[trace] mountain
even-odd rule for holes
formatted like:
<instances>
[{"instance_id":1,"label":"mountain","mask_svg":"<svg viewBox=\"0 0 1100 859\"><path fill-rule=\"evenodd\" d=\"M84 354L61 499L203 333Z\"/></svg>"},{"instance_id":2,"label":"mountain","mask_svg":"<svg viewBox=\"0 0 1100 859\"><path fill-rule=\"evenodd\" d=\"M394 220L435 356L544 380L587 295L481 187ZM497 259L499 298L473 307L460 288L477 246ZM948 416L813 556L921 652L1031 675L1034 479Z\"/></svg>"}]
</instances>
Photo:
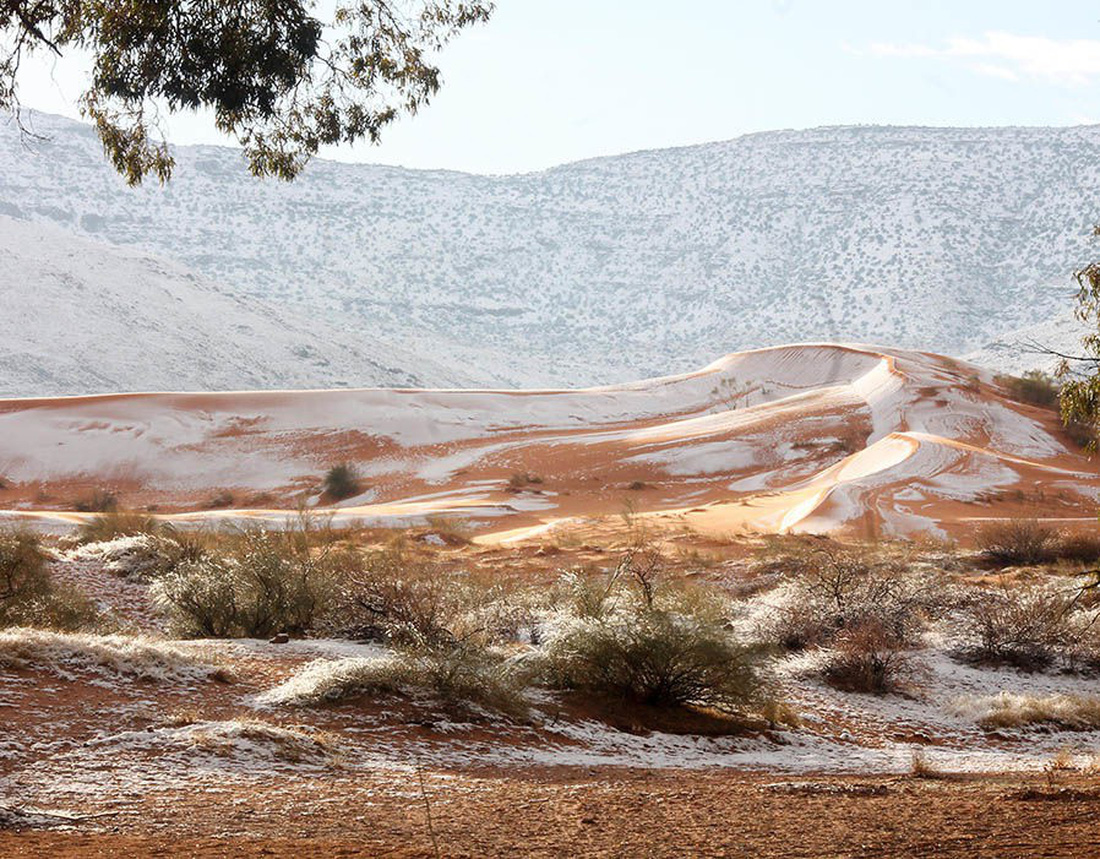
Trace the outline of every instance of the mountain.
<instances>
[{"instance_id":1,"label":"mountain","mask_svg":"<svg viewBox=\"0 0 1100 859\"><path fill-rule=\"evenodd\" d=\"M232 295L183 268L140 251L91 242L53 226L0 216L0 325L0 395L27 396L130 390L165 390L326 387L376 385L400 386L449 383L454 374L360 334L286 311L279 313L249 298Z\"/></svg>"},{"instance_id":2,"label":"mountain","mask_svg":"<svg viewBox=\"0 0 1100 859\"><path fill-rule=\"evenodd\" d=\"M0 212L32 222L50 223L94 239L173 259L240 295L248 295L302 318L331 321L457 368L484 384L593 384L690 369L718 352L803 340L848 339L962 355L1065 308L1069 273L1087 256L1089 226L1100 206L1100 127L979 129L854 127L762 133L718 143L590 160L526 175L485 176L316 161L295 184L250 178L237 151L218 147L177 147L177 172L169 185L130 189L112 172L90 127L37 114L31 123L48 141L27 143L10 124L0 132Z\"/></svg>"},{"instance_id":3,"label":"mountain","mask_svg":"<svg viewBox=\"0 0 1100 859\"><path fill-rule=\"evenodd\" d=\"M1055 372L1062 360L1056 353L1071 356L1082 354L1081 340L1084 335L1090 331L1089 327L1074 315L1075 305L1070 297L1064 309L1048 319L1007 332L996 340L986 344L965 356L967 360L1008 373L1017 375L1030 370L1039 370L1050 373Z\"/></svg>"},{"instance_id":4,"label":"mountain","mask_svg":"<svg viewBox=\"0 0 1100 859\"><path fill-rule=\"evenodd\" d=\"M340 522L402 524L437 515L462 517L489 542L535 536L559 526L619 516L629 498L653 525L725 536L743 531L852 531L862 534L967 533L979 519L1014 516L1093 520L1100 481L1096 464L1066 439L1055 411L1012 403L987 371L941 356L852 345L808 344L733 354L693 373L615 386L577 390L515 391L381 390L120 395L53 400L0 401L0 507L47 520L72 521L71 499L97 488L117 492L130 504L184 512L183 517L281 521L303 496L315 495L321 475L333 462L350 461L365 479L364 492L333 511ZM229 493L245 509L205 511L214 495Z\"/></svg>"}]
</instances>

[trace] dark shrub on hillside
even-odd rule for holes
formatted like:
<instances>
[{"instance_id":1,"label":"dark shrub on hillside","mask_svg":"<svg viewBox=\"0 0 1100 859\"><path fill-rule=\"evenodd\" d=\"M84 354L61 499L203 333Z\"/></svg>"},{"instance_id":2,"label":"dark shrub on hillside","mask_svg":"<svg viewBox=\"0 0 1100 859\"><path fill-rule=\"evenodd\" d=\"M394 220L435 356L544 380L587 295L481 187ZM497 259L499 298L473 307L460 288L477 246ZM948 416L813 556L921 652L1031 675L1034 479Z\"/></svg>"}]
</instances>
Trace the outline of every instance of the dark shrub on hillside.
<instances>
[{"instance_id":1,"label":"dark shrub on hillside","mask_svg":"<svg viewBox=\"0 0 1100 859\"><path fill-rule=\"evenodd\" d=\"M990 561L1003 565L1040 564L1053 560L1056 555L1059 534L1057 530L1032 519L1011 519L985 524L976 533L976 545Z\"/></svg>"},{"instance_id":2,"label":"dark shrub on hillside","mask_svg":"<svg viewBox=\"0 0 1100 859\"><path fill-rule=\"evenodd\" d=\"M846 691L881 694L901 690L913 672L907 650L878 622L870 621L860 626L845 630L837 635L833 650L827 658L823 668L823 677L831 686Z\"/></svg>"},{"instance_id":3,"label":"dark shrub on hillside","mask_svg":"<svg viewBox=\"0 0 1100 859\"><path fill-rule=\"evenodd\" d=\"M74 503L74 508L79 512L107 513L118 509L118 498L116 494L110 491L97 489L91 493L78 499Z\"/></svg>"},{"instance_id":4,"label":"dark shrub on hillside","mask_svg":"<svg viewBox=\"0 0 1100 859\"><path fill-rule=\"evenodd\" d=\"M323 494L331 500L337 501L352 497L362 492L361 483L353 466L347 463L341 463L330 468L323 479Z\"/></svg>"},{"instance_id":5,"label":"dark shrub on hillside","mask_svg":"<svg viewBox=\"0 0 1100 859\"><path fill-rule=\"evenodd\" d=\"M937 582L913 578L899 563L876 557L871 553L828 545L785 558L783 568L795 580L792 597L765 629L765 636L783 649L794 650L830 645L843 631L872 626L879 629L898 647L915 642L927 619L941 612L943 599Z\"/></svg>"},{"instance_id":6,"label":"dark shrub on hillside","mask_svg":"<svg viewBox=\"0 0 1100 859\"><path fill-rule=\"evenodd\" d=\"M1060 661L1073 662L1076 658L1080 638L1073 613L1075 601L1071 593L1038 587L1007 588L984 590L975 594L964 606L961 618L964 637L967 642L963 649L963 655L972 661L994 664L1004 664L1027 670L1043 670Z\"/></svg>"},{"instance_id":7,"label":"dark shrub on hillside","mask_svg":"<svg viewBox=\"0 0 1100 859\"><path fill-rule=\"evenodd\" d=\"M1010 397L1020 402L1047 407L1053 407L1058 403L1059 393L1059 386L1056 380L1048 374L1034 370L1026 372L1022 377L1008 376L999 376L995 379L1005 390Z\"/></svg>"}]
</instances>

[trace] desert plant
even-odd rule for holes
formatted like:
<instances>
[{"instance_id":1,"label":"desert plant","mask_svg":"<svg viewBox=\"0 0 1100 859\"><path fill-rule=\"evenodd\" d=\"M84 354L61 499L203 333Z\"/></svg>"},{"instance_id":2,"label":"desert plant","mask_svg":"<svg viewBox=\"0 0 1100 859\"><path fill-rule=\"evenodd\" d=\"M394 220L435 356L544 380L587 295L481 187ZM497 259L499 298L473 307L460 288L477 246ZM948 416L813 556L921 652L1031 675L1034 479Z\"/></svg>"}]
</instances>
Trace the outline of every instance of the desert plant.
<instances>
[{"instance_id":1,"label":"desert plant","mask_svg":"<svg viewBox=\"0 0 1100 859\"><path fill-rule=\"evenodd\" d=\"M358 495L363 491L359 477L354 467L347 463L340 463L330 468L324 476L322 487L324 496L333 501L340 501Z\"/></svg>"},{"instance_id":2,"label":"desert plant","mask_svg":"<svg viewBox=\"0 0 1100 859\"><path fill-rule=\"evenodd\" d=\"M914 643L926 621L942 612L944 600L938 580L908 576L903 565L867 552L821 545L771 564L773 568L785 570L794 580L789 599L764 626L765 637L784 649L794 650L830 645L841 632L865 627L879 628L898 647Z\"/></svg>"},{"instance_id":3,"label":"desert plant","mask_svg":"<svg viewBox=\"0 0 1100 859\"><path fill-rule=\"evenodd\" d=\"M704 706L727 712L736 712L760 701L762 685L757 669L757 650L737 641L727 627L720 602L699 588L689 592L670 588L661 581L656 565L628 556L606 583L595 583L574 576L569 583L576 595L545 624L544 676L552 686L607 696L617 696L655 707Z\"/></svg>"},{"instance_id":4,"label":"desert plant","mask_svg":"<svg viewBox=\"0 0 1100 859\"><path fill-rule=\"evenodd\" d=\"M994 380L1004 388L1009 397L1020 402L1047 407L1053 407L1057 405L1059 397L1060 386L1055 378L1041 371L1033 370L1025 373L1020 377L1001 375Z\"/></svg>"},{"instance_id":5,"label":"desert plant","mask_svg":"<svg viewBox=\"0 0 1100 859\"><path fill-rule=\"evenodd\" d=\"M985 524L976 532L976 542L985 557L998 565L1040 564L1054 560L1058 537L1056 530L1033 519L1006 519Z\"/></svg>"},{"instance_id":6,"label":"desert plant","mask_svg":"<svg viewBox=\"0 0 1100 859\"><path fill-rule=\"evenodd\" d=\"M879 621L871 620L853 628L844 630L837 636L834 647L825 660L822 674L827 683L844 691L882 694L902 690L913 674L913 668L906 649Z\"/></svg>"},{"instance_id":7,"label":"desert plant","mask_svg":"<svg viewBox=\"0 0 1100 859\"><path fill-rule=\"evenodd\" d=\"M528 706L525 695L527 675L519 661L504 659L487 649L473 646L462 646L446 649L399 651L380 657L354 657L338 660L319 660L307 665L286 681L261 696L262 703L310 706L367 696L400 695L429 698L452 712L467 714L474 708L517 716L525 714Z\"/></svg>"},{"instance_id":8,"label":"desert plant","mask_svg":"<svg viewBox=\"0 0 1100 859\"><path fill-rule=\"evenodd\" d=\"M77 532L77 539L82 543L105 542L121 537L159 533L161 528L157 520L148 514L132 511L113 509L94 516L82 523Z\"/></svg>"},{"instance_id":9,"label":"desert plant","mask_svg":"<svg viewBox=\"0 0 1100 859\"><path fill-rule=\"evenodd\" d=\"M1070 594L1041 586L1006 587L980 590L964 603L960 616L964 641L961 654L971 661L994 664L1005 664L1026 670L1042 670L1061 660L1071 660L1078 639L1072 619L1073 598Z\"/></svg>"},{"instance_id":10,"label":"desert plant","mask_svg":"<svg viewBox=\"0 0 1100 859\"><path fill-rule=\"evenodd\" d=\"M118 509L118 496L112 491L100 489L95 489L90 493L75 500L74 509L79 512L107 513Z\"/></svg>"},{"instance_id":11,"label":"desert plant","mask_svg":"<svg viewBox=\"0 0 1100 859\"><path fill-rule=\"evenodd\" d=\"M434 649L452 647L475 639L487 643L501 639L509 628L514 632L518 620L507 617L509 607L500 600L504 588L498 585L483 586L464 573L448 570L438 565L413 558L398 545L385 550L369 553L352 566L343 581L335 626L341 634L360 639L375 639L399 646Z\"/></svg>"},{"instance_id":12,"label":"desert plant","mask_svg":"<svg viewBox=\"0 0 1100 859\"><path fill-rule=\"evenodd\" d=\"M93 626L98 620L98 614L93 603L84 595L72 588L61 590L55 587L38 536L32 532L21 530L2 530L0 534L0 627L31 626L63 630L75 630Z\"/></svg>"},{"instance_id":13,"label":"desert plant","mask_svg":"<svg viewBox=\"0 0 1100 859\"><path fill-rule=\"evenodd\" d=\"M539 485L543 483L543 478L539 475L528 472L516 472L511 475L508 482L509 489L513 491L520 491L532 485Z\"/></svg>"},{"instance_id":14,"label":"desert plant","mask_svg":"<svg viewBox=\"0 0 1100 859\"><path fill-rule=\"evenodd\" d=\"M187 636L222 637L265 637L279 631L297 634L312 629L334 602L337 581L345 560L339 551L313 550L302 534L257 530L245 531L226 553L213 553L185 559L157 578L152 587L154 598L170 617L179 634Z\"/></svg>"}]
</instances>

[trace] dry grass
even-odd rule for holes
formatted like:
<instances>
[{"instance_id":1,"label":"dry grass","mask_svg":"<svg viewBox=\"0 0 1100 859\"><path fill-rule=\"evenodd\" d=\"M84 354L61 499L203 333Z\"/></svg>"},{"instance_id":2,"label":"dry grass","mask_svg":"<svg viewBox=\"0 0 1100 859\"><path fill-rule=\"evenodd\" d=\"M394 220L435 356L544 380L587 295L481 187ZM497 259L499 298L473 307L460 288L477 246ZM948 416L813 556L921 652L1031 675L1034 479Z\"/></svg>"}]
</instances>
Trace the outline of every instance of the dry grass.
<instances>
[{"instance_id":1,"label":"dry grass","mask_svg":"<svg viewBox=\"0 0 1100 859\"><path fill-rule=\"evenodd\" d=\"M229 680L231 675L226 669L211 663L196 651L166 642L141 636L101 635L56 632L40 629L16 628L0 631L0 666L12 668L38 668L62 674L78 669L99 671L120 677L157 681Z\"/></svg>"},{"instance_id":2,"label":"dry grass","mask_svg":"<svg viewBox=\"0 0 1100 859\"><path fill-rule=\"evenodd\" d=\"M467 715L481 711L520 717L526 714L528 706L525 694L526 680L520 666L480 648L459 647L445 652L395 652L380 656L314 661L295 673L291 678L260 696L260 703L272 705L314 706L362 697L398 696L417 697L432 700L452 712Z\"/></svg>"},{"instance_id":3,"label":"dry grass","mask_svg":"<svg viewBox=\"0 0 1100 859\"><path fill-rule=\"evenodd\" d=\"M996 695L968 700L959 709L987 730L1020 728L1032 726L1046 726L1067 730L1100 730L1100 697L1084 695L1053 694L1043 695L1031 695L1002 692Z\"/></svg>"}]
</instances>

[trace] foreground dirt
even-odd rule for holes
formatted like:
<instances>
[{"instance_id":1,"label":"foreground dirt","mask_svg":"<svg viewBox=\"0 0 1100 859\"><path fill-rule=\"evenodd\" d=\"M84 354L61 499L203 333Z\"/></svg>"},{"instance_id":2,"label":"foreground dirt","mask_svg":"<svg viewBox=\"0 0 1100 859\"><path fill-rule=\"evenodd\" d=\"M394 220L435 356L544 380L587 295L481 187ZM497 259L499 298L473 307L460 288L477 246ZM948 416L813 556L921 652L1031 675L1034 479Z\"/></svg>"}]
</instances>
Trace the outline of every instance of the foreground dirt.
<instances>
[{"instance_id":1,"label":"foreground dirt","mask_svg":"<svg viewBox=\"0 0 1100 859\"><path fill-rule=\"evenodd\" d=\"M796 779L758 774L604 772L495 777L454 776L454 787L433 786L428 795L433 826L429 829L424 796L381 796L375 801L348 805L333 796L324 809L265 807L263 793L212 803L208 797L173 797L170 817L153 809L145 824L120 826L117 831L33 831L0 833L0 854L7 856L276 856L502 857L507 856L752 856L771 857L1015 856L1080 857L1100 854L1100 834L1094 819L1100 804L1100 782L1077 780L1050 788L1039 778L974 777L963 780L918 780L906 777Z\"/></svg>"}]
</instances>

